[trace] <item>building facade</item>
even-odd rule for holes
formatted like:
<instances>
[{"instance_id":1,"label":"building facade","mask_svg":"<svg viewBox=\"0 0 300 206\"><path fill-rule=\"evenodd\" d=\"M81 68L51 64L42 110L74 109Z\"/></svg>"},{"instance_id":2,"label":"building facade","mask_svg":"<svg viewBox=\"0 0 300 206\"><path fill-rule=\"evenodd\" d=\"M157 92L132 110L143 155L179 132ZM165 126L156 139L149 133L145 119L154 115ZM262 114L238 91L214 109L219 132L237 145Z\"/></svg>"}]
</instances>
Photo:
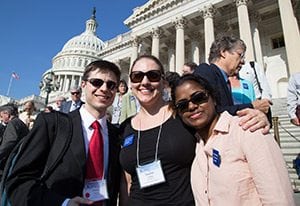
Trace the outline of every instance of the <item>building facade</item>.
<instances>
[{"instance_id":1,"label":"building facade","mask_svg":"<svg viewBox=\"0 0 300 206\"><path fill-rule=\"evenodd\" d=\"M84 33L69 40L62 49L53 59L53 67L44 73L43 78L47 78L48 73L53 72L55 81L59 83L56 91L50 93L50 102L60 95L66 95L72 85L79 85L85 65L96 59L106 59L119 65L122 71L122 77L127 80L130 66L137 56L144 54L153 54L161 60L166 71L175 71L181 74L181 69L184 63L192 61L196 63L207 62L210 46L218 34L223 33L238 35L247 44L246 61L256 61L264 67L267 78L272 88L273 98L285 97L288 79L291 74L300 71L300 59L297 54L300 48L299 24L300 12L299 0L150 0L145 4L134 9L132 14L123 23L131 30L126 33L120 34L114 38L105 42L101 41L96 35L97 24L94 11L92 16L86 23L86 29ZM41 88L41 97L46 95L44 88Z\"/></svg>"}]
</instances>

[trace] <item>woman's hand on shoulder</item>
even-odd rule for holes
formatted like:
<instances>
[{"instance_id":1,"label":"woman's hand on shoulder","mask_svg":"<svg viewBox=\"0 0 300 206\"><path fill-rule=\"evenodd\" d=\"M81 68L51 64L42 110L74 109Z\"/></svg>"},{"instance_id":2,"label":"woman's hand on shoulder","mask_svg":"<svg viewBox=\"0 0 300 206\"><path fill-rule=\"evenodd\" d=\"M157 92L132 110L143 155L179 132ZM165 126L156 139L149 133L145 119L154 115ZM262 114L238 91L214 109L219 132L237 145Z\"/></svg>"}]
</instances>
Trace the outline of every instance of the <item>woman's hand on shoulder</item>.
<instances>
[{"instance_id":1,"label":"woman's hand on shoulder","mask_svg":"<svg viewBox=\"0 0 300 206\"><path fill-rule=\"evenodd\" d=\"M259 129L262 129L262 133L264 134L268 134L270 129L270 124L268 120L266 115L262 112L256 109L247 108L237 112L237 114L240 118L241 117L239 124L244 130L248 130L248 129L252 132L253 132Z\"/></svg>"}]
</instances>

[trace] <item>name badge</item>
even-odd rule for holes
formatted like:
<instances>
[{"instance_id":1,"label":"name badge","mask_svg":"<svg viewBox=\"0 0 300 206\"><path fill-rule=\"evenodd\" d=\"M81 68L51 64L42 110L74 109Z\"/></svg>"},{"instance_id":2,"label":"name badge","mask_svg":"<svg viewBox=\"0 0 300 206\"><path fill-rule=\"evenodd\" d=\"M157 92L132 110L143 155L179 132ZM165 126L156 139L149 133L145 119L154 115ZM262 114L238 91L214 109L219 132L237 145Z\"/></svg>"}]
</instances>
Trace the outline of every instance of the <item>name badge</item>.
<instances>
[{"instance_id":1,"label":"name badge","mask_svg":"<svg viewBox=\"0 0 300 206\"><path fill-rule=\"evenodd\" d=\"M107 199L109 199L108 195L107 188L106 180L104 179L100 180L87 180L85 181L85 185L83 191L83 197L93 201L99 201Z\"/></svg>"},{"instance_id":2,"label":"name badge","mask_svg":"<svg viewBox=\"0 0 300 206\"><path fill-rule=\"evenodd\" d=\"M165 179L164 174L162 169L160 160L144 165L136 167L137 175L139 180L140 186L141 189L161 183L165 182Z\"/></svg>"}]
</instances>

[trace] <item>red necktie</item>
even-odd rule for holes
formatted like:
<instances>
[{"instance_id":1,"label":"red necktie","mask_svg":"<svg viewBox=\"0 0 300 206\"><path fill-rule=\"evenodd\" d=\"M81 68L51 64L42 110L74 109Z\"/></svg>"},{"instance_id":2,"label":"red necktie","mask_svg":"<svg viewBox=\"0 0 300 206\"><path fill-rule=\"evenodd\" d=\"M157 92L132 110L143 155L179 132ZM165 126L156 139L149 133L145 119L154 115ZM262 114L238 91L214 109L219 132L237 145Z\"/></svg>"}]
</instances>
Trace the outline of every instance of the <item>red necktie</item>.
<instances>
[{"instance_id":1,"label":"red necktie","mask_svg":"<svg viewBox=\"0 0 300 206\"><path fill-rule=\"evenodd\" d=\"M94 130L89 144L89 148L86 166L86 179L102 179L104 172L104 167L103 146L103 138L101 133L100 128L101 127L98 121L94 121L91 126Z\"/></svg>"}]
</instances>

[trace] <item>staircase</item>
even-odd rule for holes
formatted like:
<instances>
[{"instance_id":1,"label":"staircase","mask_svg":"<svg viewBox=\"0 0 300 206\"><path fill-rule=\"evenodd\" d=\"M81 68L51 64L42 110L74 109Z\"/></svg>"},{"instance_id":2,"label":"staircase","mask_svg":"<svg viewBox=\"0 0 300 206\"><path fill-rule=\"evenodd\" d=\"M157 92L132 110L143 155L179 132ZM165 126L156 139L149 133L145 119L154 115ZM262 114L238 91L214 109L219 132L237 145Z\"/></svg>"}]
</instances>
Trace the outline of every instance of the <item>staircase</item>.
<instances>
[{"instance_id":1,"label":"staircase","mask_svg":"<svg viewBox=\"0 0 300 206\"><path fill-rule=\"evenodd\" d=\"M278 117L278 122L280 145L285 159L287 164L287 168L289 173L292 185L295 192L300 192L300 181L297 176L296 171L293 167L292 160L296 157L299 152L300 154L300 127L293 125L290 121L287 113L286 98L280 98L278 99L273 99L272 114L273 117ZM270 133L274 134L274 126Z\"/></svg>"}]
</instances>

